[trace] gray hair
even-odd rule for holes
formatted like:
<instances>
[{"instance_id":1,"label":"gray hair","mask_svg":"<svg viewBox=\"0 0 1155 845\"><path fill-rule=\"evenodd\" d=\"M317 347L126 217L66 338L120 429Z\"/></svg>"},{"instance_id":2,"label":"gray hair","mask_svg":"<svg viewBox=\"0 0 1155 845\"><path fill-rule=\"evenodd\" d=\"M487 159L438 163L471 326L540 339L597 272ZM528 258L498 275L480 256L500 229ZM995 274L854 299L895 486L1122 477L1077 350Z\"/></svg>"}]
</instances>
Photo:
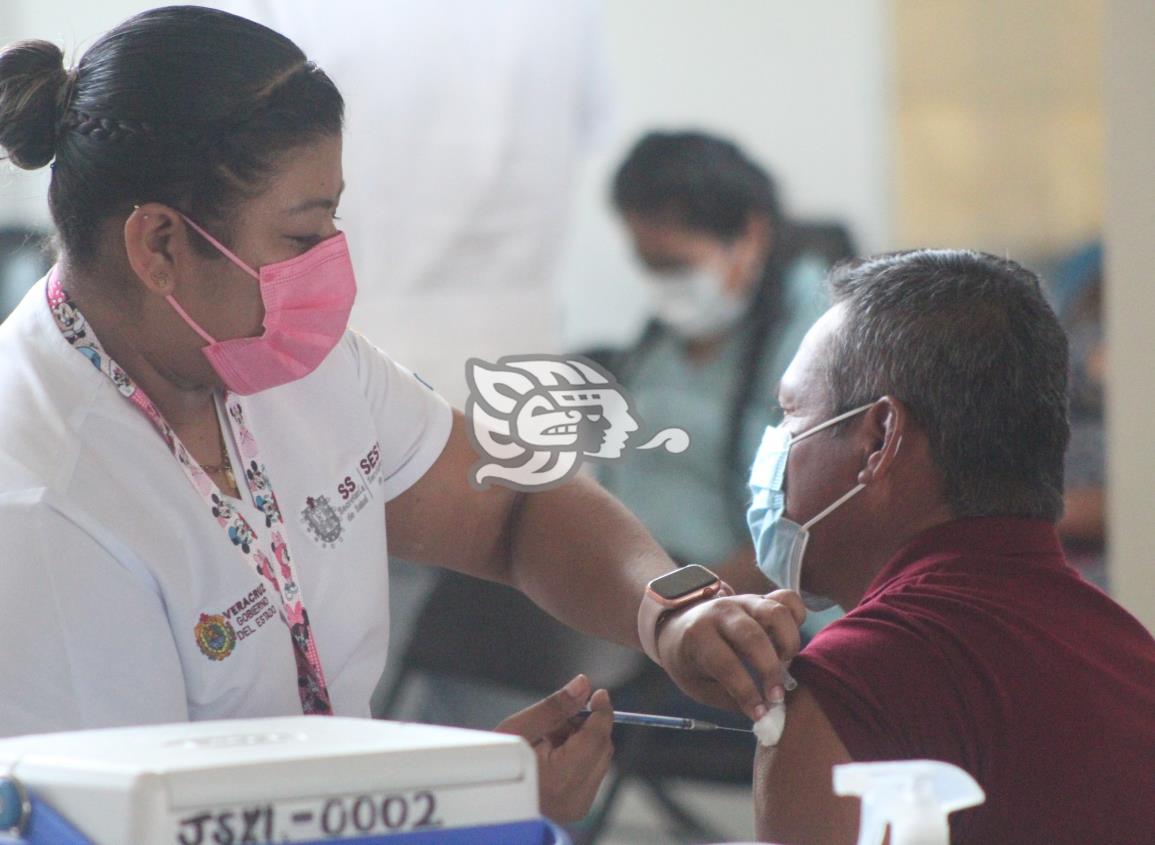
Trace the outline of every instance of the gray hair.
<instances>
[{"instance_id":1,"label":"gray hair","mask_svg":"<svg viewBox=\"0 0 1155 845\"><path fill-rule=\"evenodd\" d=\"M833 415L889 394L902 401L928 435L932 457L945 478L945 494L956 517L1015 516L1058 520L1063 510L1063 460L1069 436L1067 409L1068 350L1066 336L1043 294L1038 276L1015 262L980 252L957 250L920 250L884 255L835 268L830 277L831 299L845 309L843 326L830 340L825 366Z\"/></svg>"}]
</instances>

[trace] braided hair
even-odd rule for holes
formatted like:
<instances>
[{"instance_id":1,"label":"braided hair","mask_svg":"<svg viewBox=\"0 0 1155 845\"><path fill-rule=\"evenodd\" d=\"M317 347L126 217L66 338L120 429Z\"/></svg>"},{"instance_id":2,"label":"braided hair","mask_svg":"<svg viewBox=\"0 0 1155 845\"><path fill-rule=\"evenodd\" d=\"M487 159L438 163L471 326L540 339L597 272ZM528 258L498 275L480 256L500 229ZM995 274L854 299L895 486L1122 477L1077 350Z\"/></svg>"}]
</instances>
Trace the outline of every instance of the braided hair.
<instances>
[{"instance_id":1,"label":"braided hair","mask_svg":"<svg viewBox=\"0 0 1155 845\"><path fill-rule=\"evenodd\" d=\"M71 261L83 265L98 258L102 223L145 202L162 202L200 219L227 246L229 213L238 201L259 193L281 153L342 131L343 101L334 85L288 38L244 18L204 7L174 6L151 10L132 17L100 38L71 70L65 68L63 52L54 44L37 40L17 42L0 51L0 146L14 165L30 171L52 163L49 203L62 248ZM194 245L211 255L211 247L194 237Z\"/></svg>"},{"instance_id":2,"label":"braided hair","mask_svg":"<svg viewBox=\"0 0 1155 845\"><path fill-rule=\"evenodd\" d=\"M761 214L768 222L774 239L746 312L735 331L741 335L743 347L735 377L726 424L725 466L733 483L726 486L735 513L745 510L744 492L747 469L742 460L742 436L746 417L762 372L767 344L784 317L783 294L785 272L801 251L792 225L782 215L773 178L732 142L703 132L649 132L634 146L618 170L613 183L612 200L619 213L672 221L730 243L743 235L751 218ZM649 321L636 343L615 357L610 369L625 383L657 343L668 335L668 329L657 320Z\"/></svg>"},{"instance_id":3,"label":"braided hair","mask_svg":"<svg viewBox=\"0 0 1155 845\"><path fill-rule=\"evenodd\" d=\"M70 131L94 141L120 143L144 143L151 135L151 127L145 122L138 123L109 117L102 117L71 110L60 127L65 133Z\"/></svg>"}]
</instances>

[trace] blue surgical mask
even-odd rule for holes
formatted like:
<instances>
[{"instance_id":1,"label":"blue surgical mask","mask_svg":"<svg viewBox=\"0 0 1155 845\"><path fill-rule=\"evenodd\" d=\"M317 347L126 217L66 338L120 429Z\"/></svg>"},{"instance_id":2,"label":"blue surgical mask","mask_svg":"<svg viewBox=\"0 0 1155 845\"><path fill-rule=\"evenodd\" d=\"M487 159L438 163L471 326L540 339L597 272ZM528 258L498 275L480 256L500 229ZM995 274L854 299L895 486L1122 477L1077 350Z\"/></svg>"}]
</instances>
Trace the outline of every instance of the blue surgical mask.
<instances>
[{"instance_id":1,"label":"blue surgical mask","mask_svg":"<svg viewBox=\"0 0 1155 845\"><path fill-rule=\"evenodd\" d=\"M784 484L790 446L799 441L868 409L874 403L869 403L828 420L794 437L780 425L767 427L750 473L749 486L753 497L746 516L755 548L758 568L772 582L781 588L799 592L809 610L818 611L834 606L834 602L824 597L803 591L801 587L801 567L811 528L863 489L865 485L860 483L804 524L799 524L783 516L786 506Z\"/></svg>"}]
</instances>

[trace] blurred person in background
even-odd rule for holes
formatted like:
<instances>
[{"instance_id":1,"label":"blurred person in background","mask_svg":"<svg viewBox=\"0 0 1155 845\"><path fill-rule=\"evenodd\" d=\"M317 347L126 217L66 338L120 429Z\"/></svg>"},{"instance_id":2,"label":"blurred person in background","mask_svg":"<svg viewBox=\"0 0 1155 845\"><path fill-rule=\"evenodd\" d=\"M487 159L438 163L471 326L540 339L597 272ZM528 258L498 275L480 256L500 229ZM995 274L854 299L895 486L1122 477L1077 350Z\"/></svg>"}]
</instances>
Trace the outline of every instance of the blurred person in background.
<instances>
[{"instance_id":1,"label":"blurred person in background","mask_svg":"<svg viewBox=\"0 0 1155 845\"><path fill-rule=\"evenodd\" d=\"M403 0L366 3L355 0L218 0L214 5L261 22L293 39L330 74L348 103L344 158L355 175L341 201L354 259L364 279L350 324L409 366L455 406L463 408L466 396L465 362L470 356L492 361L505 354L557 351L558 307L551 284L569 211L572 184L585 154L598 145L609 127L610 96L598 0L443 0L437 3ZM437 332L413 314L437 315Z\"/></svg>"},{"instance_id":2,"label":"blurred person in background","mask_svg":"<svg viewBox=\"0 0 1155 845\"><path fill-rule=\"evenodd\" d=\"M611 196L645 271L653 315L632 346L612 354L596 353L630 392L641 417L653 428L682 427L690 434L690 449L678 455L661 450L635 451L628 460L602 465L601 482L633 511L677 562L702 564L718 572L739 592L764 593L774 588L758 570L744 517L748 471L763 430L780 419L775 398L778 381L809 327L826 308L823 280L831 263L853 252L848 236L840 226L807 226L790 219L782 210L775 180L732 141L700 132L650 132L636 143L616 172ZM808 618L805 634L812 634L838 613L836 609Z\"/></svg>"},{"instance_id":3,"label":"blurred person in background","mask_svg":"<svg viewBox=\"0 0 1155 845\"><path fill-rule=\"evenodd\" d=\"M634 451L627 459L599 466L601 483L631 509L678 564L700 564L720 573L739 592L763 594L777 588L759 571L745 518L750 467L765 427L781 421L776 399L777 383L809 328L826 309L825 278L831 263L852 253L850 238L841 226L806 226L783 213L774 178L732 141L698 131L647 133L632 147L613 178L612 200L645 273L652 314L637 340L624 350L593 350L589 356L606 365L631 394L637 414L649 428L681 427L690 435L689 449L676 455L662 450ZM730 714L693 702L646 664L631 681L613 691L616 704L625 709L693 715L728 726L741 726ZM716 765L710 779L746 782L754 749L734 734L711 739ZM686 736L662 735L618 739L627 754L639 753L625 743L646 742L644 753L672 765L702 753ZM803 643L842 613L838 607L808 614L801 631Z\"/></svg>"}]
</instances>

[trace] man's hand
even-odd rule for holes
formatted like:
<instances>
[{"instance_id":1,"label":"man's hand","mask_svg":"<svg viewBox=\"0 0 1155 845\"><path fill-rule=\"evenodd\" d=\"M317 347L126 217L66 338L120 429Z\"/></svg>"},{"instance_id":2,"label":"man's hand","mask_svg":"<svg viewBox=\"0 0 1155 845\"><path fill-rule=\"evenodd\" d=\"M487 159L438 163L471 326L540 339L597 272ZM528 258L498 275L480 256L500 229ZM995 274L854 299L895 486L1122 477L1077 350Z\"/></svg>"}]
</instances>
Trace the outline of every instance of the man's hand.
<instances>
[{"instance_id":1,"label":"man's hand","mask_svg":"<svg viewBox=\"0 0 1155 845\"><path fill-rule=\"evenodd\" d=\"M587 814L611 762L613 751L611 739L613 716L609 696L605 690L599 690L591 696L591 683L584 675L578 675L562 689L539 702L509 717L496 727L495 731L522 736L531 743L537 755L541 812L553 821L567 822L579 820ZM582 722L576 715L587 703L593 713Z\"/></svg>"},{"instance_id":2,"label":"man's hand","mask_svg":"<svg viewBox=\"0 0 1155 845\"><path fill-rule=\"evenodd\" d=\"M719 598L693 605L666 618L659 631L658 650L663 667L674 681L688 694L706 704L742 712L753 721L761 718L770 702L783 700L782 672L786 664L800 649L799 627L807 615L801 596L791 591L779 590L765 596L741 595Z\"/></svg>"}]
</instances>

